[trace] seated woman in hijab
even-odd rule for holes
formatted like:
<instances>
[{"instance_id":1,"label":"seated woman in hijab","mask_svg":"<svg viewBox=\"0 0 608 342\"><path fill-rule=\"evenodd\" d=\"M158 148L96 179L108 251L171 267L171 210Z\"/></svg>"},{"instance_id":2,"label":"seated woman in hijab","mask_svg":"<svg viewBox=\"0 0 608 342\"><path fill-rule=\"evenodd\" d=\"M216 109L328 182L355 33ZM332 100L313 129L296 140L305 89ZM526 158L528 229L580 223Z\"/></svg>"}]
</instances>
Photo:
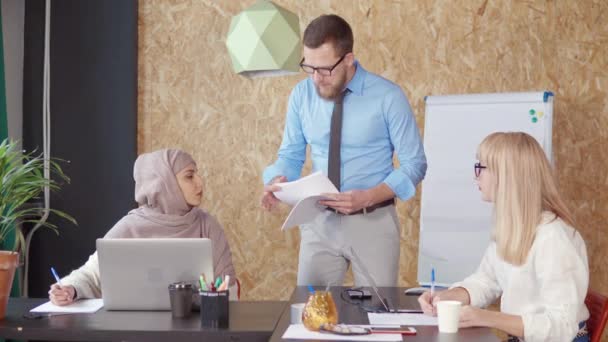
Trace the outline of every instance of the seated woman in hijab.
<instances>
[{"instance_id":1,"label":"seated woman in hijab","mask_svg":"<svg viewBox=\"0 0 608 342\"><path fill-rule=\"evenodd\" d=\"M237 295L235 270L233 266L231 252L222 227L214 217L198 207L201 203L203 192L202 178L198 175L196 163L190 155L180 150L166 149L140 155L134 164L135 196L139 208L132 210L114 225L106 234L104 238L210 238L213 246L213 261L215 277L229 275L231 280L230 293L233 300ZM84 265L61 280L61 285L53 283L48 294L52 303L58 305L67 305L80 298L101 298L100 277L98 260L96 251Z\"/></svg>"}]
</instances>

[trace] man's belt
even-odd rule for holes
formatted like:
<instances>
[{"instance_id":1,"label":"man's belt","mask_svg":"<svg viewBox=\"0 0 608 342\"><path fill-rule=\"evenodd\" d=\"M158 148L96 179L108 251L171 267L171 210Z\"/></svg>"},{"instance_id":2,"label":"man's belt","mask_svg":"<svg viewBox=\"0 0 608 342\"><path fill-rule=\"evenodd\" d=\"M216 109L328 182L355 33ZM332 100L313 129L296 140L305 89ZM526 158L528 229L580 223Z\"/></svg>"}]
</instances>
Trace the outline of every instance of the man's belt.
<instances>
[{"instance_id":1,"label":"man's belt","mask_svg":"<svg viewBox=\"0 0 608 342\"><path fill-rule=\"evenodd\" d=\"M365 214L370 213L377 209L391 205L395 205L395 201L394 199L391 199L384 201L365 208L359 210L348 214L342 213L333 208L329 207L326 208L326 209L334 212L339 215L343 215L348 216L352 215Z\"/></svg>"}]
</instances>

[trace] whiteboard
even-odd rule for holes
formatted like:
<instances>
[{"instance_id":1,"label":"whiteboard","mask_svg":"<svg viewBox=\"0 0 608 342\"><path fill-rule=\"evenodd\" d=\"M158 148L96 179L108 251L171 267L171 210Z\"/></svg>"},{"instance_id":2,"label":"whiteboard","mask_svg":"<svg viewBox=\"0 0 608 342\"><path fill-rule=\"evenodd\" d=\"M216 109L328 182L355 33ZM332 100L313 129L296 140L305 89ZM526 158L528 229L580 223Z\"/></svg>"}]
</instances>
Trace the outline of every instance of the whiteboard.
<instances>
[{"instance_id":1,"label":"whiteboard","mask_svg":"<svg viewBox=\"0 0 608 342\"><path fill-rule=\"evenodd\" d=\"M541 92L474 94L426 97L424 140L424 145L428 166L427 172L422 184L419 252L418 261L418 280L420 284L429 284L431 268L435 268L437 284L447 285L463 279L476 270L490 241L492 204L482 201L474 179L474 167L478 145L488 134L499 131L522 131L532 135L540 144L551 161L553 93L547 91Z\"/></svg>"}]
</instances>

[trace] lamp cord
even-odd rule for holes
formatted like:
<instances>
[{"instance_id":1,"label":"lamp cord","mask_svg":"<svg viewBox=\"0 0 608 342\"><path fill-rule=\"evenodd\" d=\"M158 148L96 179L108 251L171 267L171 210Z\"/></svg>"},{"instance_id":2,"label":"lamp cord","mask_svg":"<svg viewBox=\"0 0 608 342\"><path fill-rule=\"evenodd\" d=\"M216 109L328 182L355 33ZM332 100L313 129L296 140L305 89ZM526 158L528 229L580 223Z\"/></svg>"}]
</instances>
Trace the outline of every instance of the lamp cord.
<instances>
[{"instance_id":1,"label":"lamp cord","mask_svg":"<svg viewBox=\"0 0 608 342\"><path fill-rule=\"evenodd\" d=\"M27 298L29 293L29 284L28 280L29 266L29 251L32 238L35 232L45 223L48 218L50 210L50 189L49 185L50 179L51 129L50 92L50 38L51 6L51 0L47 0L45 8L45 24L44 51L43 90L43 111L42 115L43 127L43 163L44 167L43 174L46 181L44 189L44 208L43 215L38 223L27 233L23 250L24 263L24 267L22 287L22 296Z\"/></svg>"}]
</instances>

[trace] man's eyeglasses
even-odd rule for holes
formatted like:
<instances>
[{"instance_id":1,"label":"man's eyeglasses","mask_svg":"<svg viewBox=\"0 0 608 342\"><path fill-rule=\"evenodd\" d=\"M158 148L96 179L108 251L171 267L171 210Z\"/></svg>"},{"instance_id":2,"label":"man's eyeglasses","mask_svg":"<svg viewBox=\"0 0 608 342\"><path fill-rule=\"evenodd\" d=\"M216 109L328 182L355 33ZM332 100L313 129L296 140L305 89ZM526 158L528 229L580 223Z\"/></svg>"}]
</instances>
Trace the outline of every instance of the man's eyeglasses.
<instances>
[{"instance_id":1,"label":"man's eyeglasses","mask_svg":"<svg viewBox=\"0 0 608 342\"><path fill-rule=\"evenodd\" d=\"M482 169L486 169L487 168L486 166L482 166L480 162L478 162L474 164L474 166L475 176L478 177L480 176Z\"/></svg>"},{"instance_id":2,"label":"man's eyeglasses","mask_svg":"<svg viewBox=\"0 0 608 342\"><path fill-rule=\"evenodd\" d=\"M314 74L315 70L319 75L324 76L331 76L332 72L344 59L346 55L345 53L333 66L329 67L315 67L305 64L304 63L304 58L300 61L300 66L305 73L309 74Z\"/></svg>"}]
</instances>

